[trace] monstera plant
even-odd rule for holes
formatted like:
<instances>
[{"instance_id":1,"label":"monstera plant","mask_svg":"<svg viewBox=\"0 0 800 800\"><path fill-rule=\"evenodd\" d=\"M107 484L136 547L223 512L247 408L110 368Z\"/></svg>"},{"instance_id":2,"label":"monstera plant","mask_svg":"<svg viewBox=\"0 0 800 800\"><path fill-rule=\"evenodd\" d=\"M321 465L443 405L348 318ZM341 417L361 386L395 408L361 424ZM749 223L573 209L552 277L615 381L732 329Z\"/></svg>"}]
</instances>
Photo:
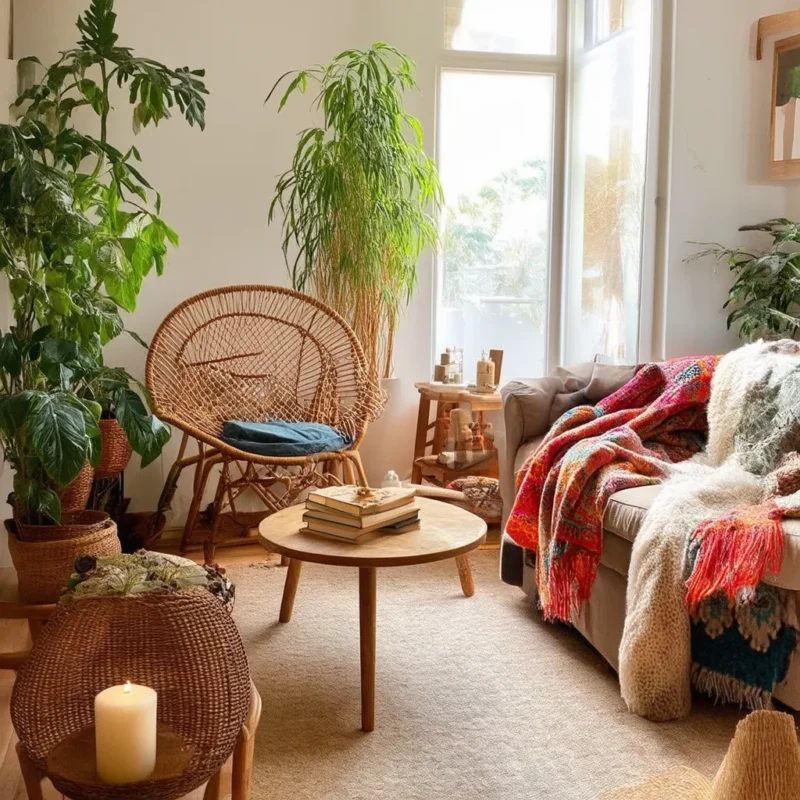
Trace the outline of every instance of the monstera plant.
<instances>
[{"instance_id":1,"label":"monstera plant","mask_svg":"<svg viewBox=\"0 0 800 800\"><path fill-rule=\"evenodd\" d=\"M41 525L60 520L60 495L86 464L99 461L102 446L98 424L101 416L116 415L145 466L157 456L169 438L169 429L148 411L146 392L123 370L104 364L103 346L126 331L144 345L136 334L126 330L120 311L134 312L143 280L152 272L162 274L169 245L178 246L178 236L161 217L161 198L139 170L140 154L136 148L118 149L108 139L112 97L119 106L121 89L131 104L133 131L169 118L177 109L189 124L204 128L205 97L204 70L172 69L119 44L113 0L94 0L77 22L80 40L47 68L34 57L21 60L22 67L41 76L16 99L16 124L0 126L0 269L7 279L12 302L13 326L0 337L0 440L15 474L15 505L18 514ZM96 126L84 124L87 109L95 114ZM73 118L81 110L81 129Z\"/></svg>"}]
</instances>

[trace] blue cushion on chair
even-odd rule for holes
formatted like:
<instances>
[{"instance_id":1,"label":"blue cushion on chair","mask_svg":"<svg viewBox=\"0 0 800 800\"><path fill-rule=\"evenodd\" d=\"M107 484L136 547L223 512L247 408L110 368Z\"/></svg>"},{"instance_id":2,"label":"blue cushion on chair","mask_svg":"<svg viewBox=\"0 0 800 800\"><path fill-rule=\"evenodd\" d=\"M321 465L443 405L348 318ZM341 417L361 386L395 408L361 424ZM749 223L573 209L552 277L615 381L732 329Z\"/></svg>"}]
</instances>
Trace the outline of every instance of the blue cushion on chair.
<instances>
[{"instance_id":1,"label":"blue cushion on chair","mask_svg":"<svg viewBox=\"0 0 800 800\"><path fill-rule=\"evenodd\" d=\"M224 442L243 451L267 457L294 457L326 452L335 452L349 447L352 443L352 437L324 424L304 422L286 422L278 420L264 423L240 421L228 421L224 423L221 437Z\"/></svg>"}]
</instances>

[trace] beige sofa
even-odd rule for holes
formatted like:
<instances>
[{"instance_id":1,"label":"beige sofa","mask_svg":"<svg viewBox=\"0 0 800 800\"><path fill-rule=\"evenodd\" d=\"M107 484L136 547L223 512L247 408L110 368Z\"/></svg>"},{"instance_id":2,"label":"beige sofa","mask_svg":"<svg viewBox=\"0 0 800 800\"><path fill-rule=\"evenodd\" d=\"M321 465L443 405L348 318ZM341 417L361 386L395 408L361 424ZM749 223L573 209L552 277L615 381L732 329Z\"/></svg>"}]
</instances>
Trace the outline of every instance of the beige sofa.
<instances>
[{"instance_id":1,"label":"beige sofa","mask_svg":"<svg viewBox=\"0 0 800 800\"><path fill-rule=\"evenodd\" d=\"M621 386L634 375L634 367L610 367L606 365L588 363L572 368L559 368L545 378L511 382L503 388L506 447L500 466L501 489L506 516L513 505L516 475L531 454L536 452L551 424L565 411L577 405L595 403ZM624 625L627 576L633 543L648 510L661 487L651 486L624 490L612 496L605 514L602 558L591 596L580 617L573 619L574 626L595 647L614 669L618 669L618 651ZM534 554L523 549L504 534L501 549L501 578L507 583L520 586L535 603ZM800 520L785 520L784 527L786 548L782 570L778 576L766 578L768 583L794 591L800 591ZM775 697L792 708L800 711L800 659L796 650L786 682L776 689Z\"/></svg>"}]
</instances>

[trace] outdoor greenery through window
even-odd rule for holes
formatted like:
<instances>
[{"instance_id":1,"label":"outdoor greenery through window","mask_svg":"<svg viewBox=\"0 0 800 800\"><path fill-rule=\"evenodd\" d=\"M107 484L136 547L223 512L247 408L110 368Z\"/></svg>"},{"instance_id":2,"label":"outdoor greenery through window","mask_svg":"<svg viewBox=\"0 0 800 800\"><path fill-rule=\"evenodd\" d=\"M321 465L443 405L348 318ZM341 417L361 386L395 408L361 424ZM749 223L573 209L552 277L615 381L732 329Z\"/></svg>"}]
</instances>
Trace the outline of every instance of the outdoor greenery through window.
<instances>
[{"instance_id":1,"label":"outdoor greenery through window","mask_svg":"<svg viewBox=\"0 0 800 800\"><path fill-rule=\"evenodd\" d=\"M482 349L495 348L506 350L505 370L521 374L532 368L543 369L545 361L550 237L554 77L543 75L446 70L442 73L440 100L440 173L447 203L443 223L442 289L439 319L439 339L443 347L449 344L463 346L468 365L476 361Z\"/></svg>"}]
</instances>

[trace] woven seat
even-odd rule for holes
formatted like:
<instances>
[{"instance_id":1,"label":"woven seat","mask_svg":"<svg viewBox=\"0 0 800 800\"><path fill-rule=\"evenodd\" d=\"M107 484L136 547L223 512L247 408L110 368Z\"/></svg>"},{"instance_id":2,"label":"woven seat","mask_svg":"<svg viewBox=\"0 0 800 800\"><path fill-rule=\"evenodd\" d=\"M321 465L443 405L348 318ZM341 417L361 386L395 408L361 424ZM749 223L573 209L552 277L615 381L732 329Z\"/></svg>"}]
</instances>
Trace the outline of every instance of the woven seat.
<instances>
[{"instance_id":1,"label":"woven seat","mask_svg":"<svg viewBox=\"0 0 800 800\"><path fill-rule=\"evenodd\" d=\"M261 285L227 286L197 295L180 304L164 320L155 335L148 355L146 377L156 415L185 432L179 454L167 479L159 506L158 518L169 507L182 469L195 466L194 494L183 535L183 549L197 540L195 535L203 494L214 466L221 465L221 475L210 516L210 532L205 535L206 559L212 561L222 514L227 508L243 534L255 523L251 515L238 515L235 502L245 490L255 492L270 514L297 501L304 489L340 482L338 465L346 482L367 484L358 449L369 423L381 414L385 400L376 377L370 372L361 346L345 321L330 308L308 296L280 287ZM297 457L265 457L241 450L220 439L225 421L263 422L276 419L291 422L324 422L351 437L354 443L349 449ZM187 444L193 438L199 446L196 456L186 456Z\"/></svg>"}]
</instances>

